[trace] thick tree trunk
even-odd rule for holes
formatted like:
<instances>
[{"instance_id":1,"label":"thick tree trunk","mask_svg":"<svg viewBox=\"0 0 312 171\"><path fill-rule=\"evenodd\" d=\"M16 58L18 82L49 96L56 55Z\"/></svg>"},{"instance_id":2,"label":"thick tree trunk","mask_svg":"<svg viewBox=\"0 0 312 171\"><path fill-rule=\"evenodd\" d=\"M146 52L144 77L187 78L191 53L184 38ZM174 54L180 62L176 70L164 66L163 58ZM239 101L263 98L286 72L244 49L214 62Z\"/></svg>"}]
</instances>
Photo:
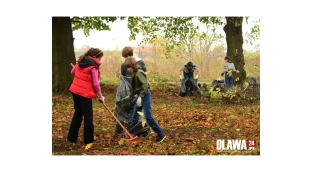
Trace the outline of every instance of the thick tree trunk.
<instances>
[{"instance_id":1,"label":"thick tree trunk","mask_svg":"<svg viewBox=\"0 0 312 171\"><path fill-rule=\"evenodd\" d=\"M239 73L234 73L234 80L238 77L239 77L239 81L234 81L234 85L241 85L242 81L246 78L246 71L244 70L245 60L244 62L243 47L243 40L242 27L243 17L226 17L227 22L223 29L224 30L226 34L227 50L227 55L231 57L231 61L233 62L237 70L239 70Z\"/></svg>"},{"instance_id":2,"label":"thick tree trunk","mask_svg":"<svg viewBox=\"0 0 312 171\"><path fill-rule=\"evenodd\" d=\"M72 82L73 78L70 72L72 68L70 63L75 63L75 58L73 40L71 21L70 17L52 17L52 93L69 93L69 88Z\"/></svg>"}]
</instances>

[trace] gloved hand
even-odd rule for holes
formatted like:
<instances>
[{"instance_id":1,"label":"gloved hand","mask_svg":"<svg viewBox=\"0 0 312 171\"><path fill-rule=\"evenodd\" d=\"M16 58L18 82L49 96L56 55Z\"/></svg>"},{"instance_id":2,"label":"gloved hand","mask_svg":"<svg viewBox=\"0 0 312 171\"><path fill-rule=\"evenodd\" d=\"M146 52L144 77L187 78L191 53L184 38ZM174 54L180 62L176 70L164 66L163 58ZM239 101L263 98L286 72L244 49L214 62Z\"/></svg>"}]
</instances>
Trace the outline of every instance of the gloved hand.
<instances>
[{"instance_id":1,"label":"gloved hand","mask_svg":"<svg viewBox=\"0 0 312 171\"><path fill-rule=\"evenodd\" d=\"M222 75L220 76L224 76L224 72L220 74Z\"/></svg>"},{"instance_id":2,"label":"gloved hand","mask_svg":"<svg viewBox=\"0 0 312 171\"><path fill-rule=\"evenodd\" d=\"M237 73L240 73L238 72L240 71L236 70Z\"/></svg>"},{"instance_id":3,"label":"gloved hand","mask_svg":"<svg viewBox=\"0 0 312 171\"><path fill-rule=\"evenodd\" d=\"M126 96L119 101L121 101L125 100L129 98L129 95Z\"/></svg>"},{"instance_id":4,"label":"gloved hand","mask_svg":"<svg viewBox=\"0 0 312 171\"><path fill-rule=\"evenodd\" d=\"M198 79L198 75L197 76L196 74L195 79Z\"/></svg>"},{"instance_id":5,"label":"gloved hand","mask_svg":"<svg viewBox=\"0 0 312 171\"><path fill-rule=\"evenodd\" d=\"M180 79L183 79L183 77L184 76L180 75Z\"/></svg>"},{"instance_id":6,"label":"gloved hand","mask_svg":"<svg viewBox=\"0 0 312 171\"><path fill-rule=\"evenodd\" d=\"M104 103L106 101L104 100L105 98L103 95L102 97L98 97L98 101L102 103Z\"/></svg>"},{"instance_id":7,"label":"gloved hand","mask_svg":"<svg viewBox=\"0 0 312 171\"><path fill-rule=\"evenodd\" d=\"M142 100L140 96L139 96L136 103L138 107L142 106Z\"/></svg>"}]
</instances>

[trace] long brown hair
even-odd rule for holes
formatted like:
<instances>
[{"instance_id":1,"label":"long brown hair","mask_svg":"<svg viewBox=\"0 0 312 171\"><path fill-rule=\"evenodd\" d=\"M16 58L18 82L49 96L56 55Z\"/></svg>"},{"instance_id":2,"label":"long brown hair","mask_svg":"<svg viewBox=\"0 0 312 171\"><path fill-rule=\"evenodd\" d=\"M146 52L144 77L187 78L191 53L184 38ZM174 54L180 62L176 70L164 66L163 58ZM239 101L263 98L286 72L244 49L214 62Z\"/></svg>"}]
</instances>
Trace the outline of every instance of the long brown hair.
<instances>
[{"instance_id":1,"label":"long brown hair","mask_svg":"<svg viewBox=\"0 0 312 171\"><path fill-rule=\"evenodd\" d=\"M125 59L125 61L124 65L126 69L131 68L134 70L135 73L139 68L139 67L136 61L133 57L129 57Z\"/></svg>"},{"instance_id":2,"label":"long brown hair","mask_svg":"<svg viewBox=\"0 0 312 171\"><path fill-rule=\"evenodd\" d=\"M78 57L78 58L77 62L81 62L84 57L86 56L90 56L94 58L102 58L104 54L103 51L98 48L90 48L86 53Z\"/></svg>"}]
</instances>

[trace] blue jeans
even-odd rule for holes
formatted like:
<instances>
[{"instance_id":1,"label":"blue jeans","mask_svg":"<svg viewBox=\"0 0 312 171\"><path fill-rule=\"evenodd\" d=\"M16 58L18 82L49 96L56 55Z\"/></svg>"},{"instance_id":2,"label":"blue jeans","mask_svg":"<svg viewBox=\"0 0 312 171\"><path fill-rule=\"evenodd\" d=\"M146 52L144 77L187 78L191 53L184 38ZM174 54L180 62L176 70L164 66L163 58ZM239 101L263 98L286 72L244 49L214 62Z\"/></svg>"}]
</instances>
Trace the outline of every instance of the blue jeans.
<instances>
[{"instance_id":1,"label":"blue jeans","mask_svg":"<svg viewBox=\"0 0 312 171\"><path fill-rule=\"evenodd\" d=\"M143 108L144 118L145 118L147 123L148 123L155 133L159 135L163 134L163 132L162 130L152 116L151 107L151 92L148 90L144 97L142 99L142 106L138 107L139 106L135 105L133 113L131 129L129 132L134 135L136 135L138 131L138 116L139 116L137 112L142 110Z\"/></svg>"},{"instance_id":2,"label":"blue jeans","mask_svg":"<svg viewBox=\"0 0 312 171\"><path fill-rule=\"evenodd\" d=\"M185 77L190 79L194 78L194 73L192 72L188 72L190 73L183 72L183 73Z\"/></svg>"},{"instance_id":3,"label":"blue jeans","mask_svg":"<svg viewBox=\"0 0 312 171\"><path fill-rule=\"evenodd\" d=\"M225 76L225 80L226 88L228 88L232 87L233 83L233 76L230 76L226 74Z\"/></svg>"}]
</instances>

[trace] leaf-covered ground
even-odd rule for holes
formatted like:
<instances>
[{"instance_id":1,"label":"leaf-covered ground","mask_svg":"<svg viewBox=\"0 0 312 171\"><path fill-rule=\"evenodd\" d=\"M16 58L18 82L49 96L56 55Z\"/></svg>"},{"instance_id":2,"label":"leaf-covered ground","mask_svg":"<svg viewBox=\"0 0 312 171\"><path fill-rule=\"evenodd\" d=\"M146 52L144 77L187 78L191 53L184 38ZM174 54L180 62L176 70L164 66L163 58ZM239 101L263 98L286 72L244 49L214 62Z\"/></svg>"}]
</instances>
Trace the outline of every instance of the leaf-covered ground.
<instances>
[{"instance_id":1,"label":"leaf-covered ground","mask_svg":"<svg viewBox=\"0 0 312 171\"><path fill-rule=\"evenodd\" d=\"M98 101L93 101L95 138L98 143L93 145L91 149L85 151L83 141L83 123L80 129L78 143L74 145L67 143L66 139L69 127L74 110L72 97L64 95L53 95L52 116L52 154L55 155L260 155L260 101L250 104L229 104L212 102L200 97L178 97L172 96L170 90L163 90L155 89L151 91L152 93L152 109L153 115L163 129L167 137L164 142L158 144L154 142L155 138L155 134L152 130L148 137L139 139L135 141L129 141L122 139L113 137L114 119L108 111ZM255 150L249 151L241 151L221 152L216 150L216 139L234 139L256 140L256 146ZM103 87L103 93L106 98L106 103L112 112L115 105L116 85Z\"/></svg>"}]
</instances>

